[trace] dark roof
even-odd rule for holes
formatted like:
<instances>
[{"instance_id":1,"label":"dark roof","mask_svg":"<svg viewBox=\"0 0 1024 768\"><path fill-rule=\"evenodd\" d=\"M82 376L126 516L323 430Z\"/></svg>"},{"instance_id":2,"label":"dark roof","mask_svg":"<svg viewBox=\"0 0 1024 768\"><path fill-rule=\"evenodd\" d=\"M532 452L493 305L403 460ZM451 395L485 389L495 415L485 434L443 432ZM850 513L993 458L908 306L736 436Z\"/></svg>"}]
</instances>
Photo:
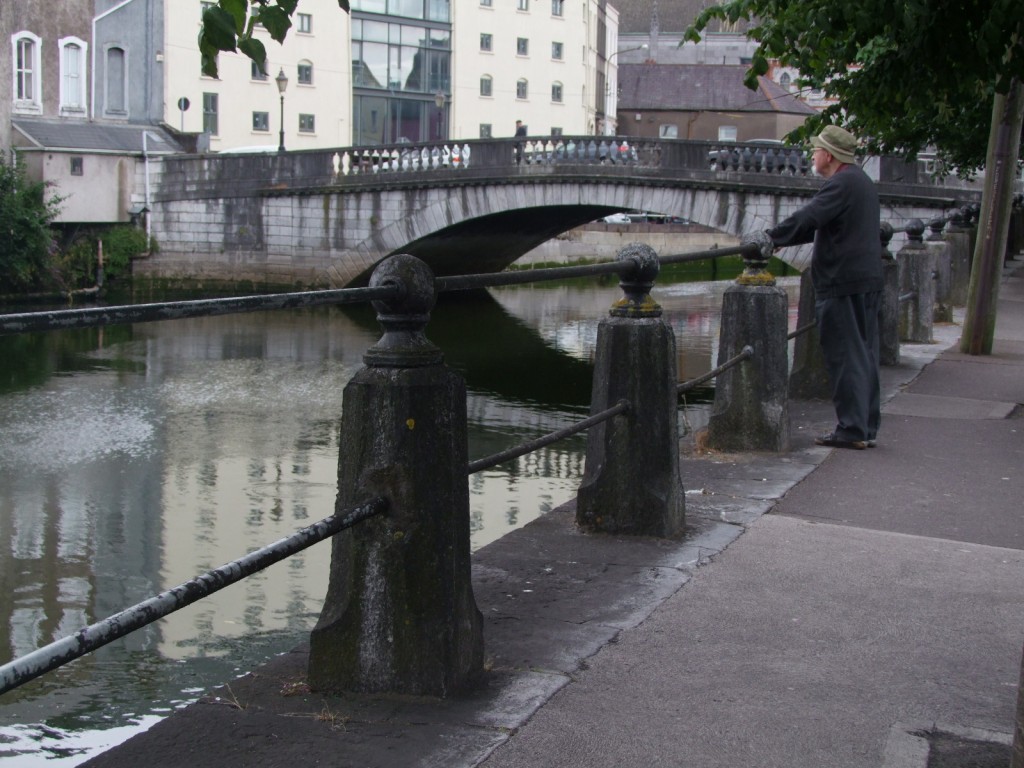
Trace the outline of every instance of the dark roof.
<instances>
[{"instance_id":1,"label":"dark roof","mask_svg":"<svg viewBox=\"0 0 1024 768\"><path fill-rule=\"evenodd\" d=\"M125 153L141 153L143 148L143 132L147 132L146 149L155 154L182 152L182 148L166 130L159 126L114 124L101 122L25 118L16 118L11 121L15 129L28 140L29 144L44 150Z\"/></svg>"},{"instance_id":2,"label":"dark roof","mask_svg":"<svg viewBox=\"0 0 1024 768\"><path fill-rule=\"evenodd\" d=\"M652 13L656 4L659 30L661 35L681 35L706 6L720 4L715 0L611 0L611 5L619 11L619 34L645 34L650 32L651 27ZM708 31L716 32L722 31L719 22L713 22ZM742 32L746 27L746 23L742 21L735 31Z\"/></svg>"},{"instance_id":3,"label":"dark roof","mask_svg":"<svg viewBox=\"0 0 1024 768\"><path fill-rule=\"evenodd\" d=\"M742 82L748 68L740 65L621 64L618 69L619 90L618 105L619 110L668 110L770 112L792 114L815 114L815 110L766 77L760 77L758 91L751 91Z\"/></svg>"}]
</instances>

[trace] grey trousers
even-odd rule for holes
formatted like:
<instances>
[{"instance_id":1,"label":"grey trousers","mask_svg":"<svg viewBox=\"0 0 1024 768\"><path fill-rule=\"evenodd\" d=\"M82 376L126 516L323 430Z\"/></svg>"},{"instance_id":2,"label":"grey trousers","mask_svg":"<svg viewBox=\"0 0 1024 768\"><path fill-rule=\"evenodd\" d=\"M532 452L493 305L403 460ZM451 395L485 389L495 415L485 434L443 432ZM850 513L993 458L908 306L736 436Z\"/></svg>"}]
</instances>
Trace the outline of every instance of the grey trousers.
<instances>
[{"instance_id":1,"label":"grey trousers","mask_svg":"<svg viewBox=\"0 0 1024 768\"><path fill-rule=\"evenodd\" d=\"M836 437L845 440L875 440L880 423L879 338L879 316L881 304L881 291L816 300L815 308L819 334L825 363L832 389L832 399L837 416Z\"/></svg>"}]
</instances>

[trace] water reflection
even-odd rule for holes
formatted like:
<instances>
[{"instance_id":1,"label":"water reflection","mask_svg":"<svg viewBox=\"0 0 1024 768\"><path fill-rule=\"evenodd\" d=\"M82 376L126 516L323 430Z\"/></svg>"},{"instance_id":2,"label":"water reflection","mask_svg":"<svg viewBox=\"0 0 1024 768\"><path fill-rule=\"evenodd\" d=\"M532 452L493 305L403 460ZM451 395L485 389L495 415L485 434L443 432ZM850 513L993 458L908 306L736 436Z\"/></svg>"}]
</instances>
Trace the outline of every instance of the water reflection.
<instances>
[{"instance_id":1,"label":"water reflection","mask_svg":"<svg viewBox=\"0 0 1024 768\"><path fill-rule=\"evenodd\" d=\"M333 511L343 388L380 332L370 309L277 312L0 338L0 587L9 598L0 606L0 662L8 661L321 519ZM325 542L0 698L0 760L22 765L73 766L191 699L304 639L315 621L325 592L330 548ZM569 423L587 413L597 323L620 293L614 282L504 289L442 297L427 332L467 380L471 459L486 456ZM470 477L472 544L478 548L572 497L583 473L584 436ZM678 284L659 287L655 293L677 335L681 379L708 371L716 352L722 284ZM701 408L690 409L686 419L700 423Z\"/></svg>"}]
</instances>

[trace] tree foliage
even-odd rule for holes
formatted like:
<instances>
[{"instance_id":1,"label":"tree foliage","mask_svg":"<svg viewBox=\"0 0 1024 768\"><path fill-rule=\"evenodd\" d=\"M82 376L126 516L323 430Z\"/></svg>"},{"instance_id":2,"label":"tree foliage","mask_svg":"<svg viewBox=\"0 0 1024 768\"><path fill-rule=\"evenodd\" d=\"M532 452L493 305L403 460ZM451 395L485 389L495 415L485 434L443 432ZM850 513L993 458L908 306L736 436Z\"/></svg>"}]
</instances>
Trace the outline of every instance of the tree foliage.
<instances>
[{"instance_id":1,"label":"tree foliage","mask_svg":"<svg viewBox=\"0 0 1024 768\"><path fill-rule=\"evenodd\" d=\"M201 55L202 73L215 78L218 74L217 57L221 51L240 52L252 59L266 75L266 50L262 42L252 34L257 25L262 26L276 42L282 43L287 35L298 0L219 0L204 11L198 41ZM350 11L349 0L338 0L339 6L345 12Z\"/></svg>"},{"instance_id":2,"label":"tree foliage","mask_svg":"<svg viewBox=\"0 0 1024 768\"><path fill-rule=\"evenodd\" d=\"M870 151L899 154L911 158L928 146L934 146L945 161L965 174L984 166L995 93L1007 93L1013 80L1024 80L1024 17L1019 0L861 0L855 3L840 3L833 0L732 0L704 10L686 33L686 40L696 41L712 19L753 22L748 35L759 44L748 72L747 85L754 89L756 76L766 73L772 58L801 72L800 87L820 89L838 101L813 118L792 137L803 140L827 123L842 123L865 140Z\"/></svg>"},{"instance_id":3,"label":"tree foliage","mask_svg":"<svg viewBox=\"0 0 1024 768\"><path fill-rule=\"evenodd\" d=\"M59 212L60 197L47 197L46 185L40 182L33 182L28 179L21 164L10 165L0 157L0 287L0 292L14 292L33 288L46 282L49 276L52 255L55 246L50 224Z\"/></svg>"}]
</instances>

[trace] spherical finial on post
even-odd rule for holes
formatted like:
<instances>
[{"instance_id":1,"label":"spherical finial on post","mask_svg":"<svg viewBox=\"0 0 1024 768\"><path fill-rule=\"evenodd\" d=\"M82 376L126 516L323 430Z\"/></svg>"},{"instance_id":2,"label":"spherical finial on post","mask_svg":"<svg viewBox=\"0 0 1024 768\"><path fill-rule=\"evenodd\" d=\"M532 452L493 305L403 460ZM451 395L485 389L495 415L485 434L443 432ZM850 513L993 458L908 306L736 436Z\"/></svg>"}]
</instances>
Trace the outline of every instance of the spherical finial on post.
<instances>
[{"instance_id":1,"label":"spherical finial on post","mask_svg":"<svg viewBox=\"0 0 1024 768\"><path fill-rule=\"evenodd\" d=\"M632 266L620 274L620 286L626 295L614 303L610 311L610 316L637 318L662 316L662 309L649 294L660 271L660 263L656 253L650 246L639 243L630 243L618 251L616 259L621 262L632 262Z\"/></svg>"},{"instance_id":2,"label":"spherical finial on post","mask_svg":"<svg viewBox=\"0 0 1024 768\"><path fill-rule=\"evenodd\" d=\"M917 243L922 243L925 229L925 225L921 219L914 218L909 220L905 227L905 230L909 241Z\"/></svg>"},{"instance_id":3,"label":"spherical finial on post","mask_svg":"<svg viewBox=\"0 0 1024 768\"><path fill-rule=\"evenodd\" d=\"M741 239L742 255L745 265L743 273L735 280L738 285L751 285L772 286L776 284L775 278L767 269L767 265L775 247L773 242L765 231L745 234Z\"/></svg>"},{"instance_id":4,"label":"spherical finial on post","mask_svg":"<svg viewBox=\"0 0 1024 768\"><path fill-rule=\"evenodd\" d=\"M363 355L364 362L370 367L418 367L443 363L442 351L426 338L424 331L436 299L433 273L424 262L408 254L400 254L388 258L378 264L369 281L370 288L389 286L396 289L394 298L374 300L372 304L378 313L377 318L383 330L382 338Z\"/></svg>"},{"instance_id":5,"label":"spherical finial on post","mask_svg":"<svg viewBox=\"0 0 1024 768\"><path fill-rule=\"evenodd\" d=\"M887 251L888 247L892 240L894 235L894 229L891 223L887 222L881 222L880 227L880 241L883 251Z\"/></svg>"}]
</instances>

